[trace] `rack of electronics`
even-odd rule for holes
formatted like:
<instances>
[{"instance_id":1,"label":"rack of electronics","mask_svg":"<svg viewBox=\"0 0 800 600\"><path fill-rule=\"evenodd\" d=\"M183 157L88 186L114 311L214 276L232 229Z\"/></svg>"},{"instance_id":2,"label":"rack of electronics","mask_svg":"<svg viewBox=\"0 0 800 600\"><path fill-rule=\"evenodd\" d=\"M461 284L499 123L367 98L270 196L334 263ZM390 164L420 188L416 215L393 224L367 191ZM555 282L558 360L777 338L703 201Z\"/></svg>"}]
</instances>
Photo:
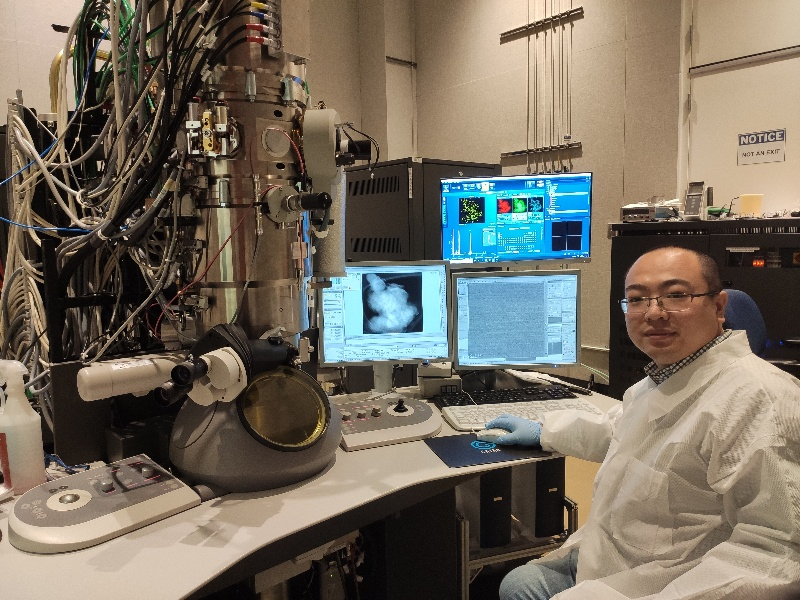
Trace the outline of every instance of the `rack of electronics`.
<instances>
[{"instance_id":1,"label":"rack of electronics","mask_svg":"<svg viewBox=\"0 0 800 600\"><path fill-rule=\"evenodd\" d=\"M797 296L800 291L800 229L796 219L767 218L707 221L620 223L611 225L612 244L611 265L610 330L609 395L620 399L626 389L641 378L642 369L650 360L631 343L626 331L624 317L618 303L623 291L625 274L635 260L645 252L662 246L677 246L704 252L714 258L719 267L724 287L743 291L753 298L761 311L767 329L768 341L762 357L796 376L800 375L800 323L789 316L796 313Z\"/></svg>"}]
</instances>

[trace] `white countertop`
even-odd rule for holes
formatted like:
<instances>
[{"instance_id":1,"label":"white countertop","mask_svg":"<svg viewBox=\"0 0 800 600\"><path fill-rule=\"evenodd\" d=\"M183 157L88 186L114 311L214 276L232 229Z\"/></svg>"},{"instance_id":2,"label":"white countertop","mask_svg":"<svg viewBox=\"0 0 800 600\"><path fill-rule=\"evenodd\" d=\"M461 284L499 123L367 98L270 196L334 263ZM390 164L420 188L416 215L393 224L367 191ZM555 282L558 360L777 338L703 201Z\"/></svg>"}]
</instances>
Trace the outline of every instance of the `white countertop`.
<instances>
[{"instance_id":1,"label":"white countertop","mask_svg":"<svg viewBox=\"0 0 800 600\"><path fill-rule=\"evenodd\" d=\"M417 484L471 474L508 465L504 463L449 469L422 440L350 452L338 449L333 463L322 473L300 484L265 492L227 495L91 548L57 555L34 555L17 550L8 542L8 515L14 501L0 503L0 598L19 600L44 598L57 594L62 597L87 599L162 598L181 598L200 588L243 558L280 539L341 514ZM603 409L618 401L595 394L588 397ZM445 423L441 435L453 435L452 429ZM319 539L321 545L331 540ZM308 550L300 547L298 553Z\"/></svg>"}]
</instances>

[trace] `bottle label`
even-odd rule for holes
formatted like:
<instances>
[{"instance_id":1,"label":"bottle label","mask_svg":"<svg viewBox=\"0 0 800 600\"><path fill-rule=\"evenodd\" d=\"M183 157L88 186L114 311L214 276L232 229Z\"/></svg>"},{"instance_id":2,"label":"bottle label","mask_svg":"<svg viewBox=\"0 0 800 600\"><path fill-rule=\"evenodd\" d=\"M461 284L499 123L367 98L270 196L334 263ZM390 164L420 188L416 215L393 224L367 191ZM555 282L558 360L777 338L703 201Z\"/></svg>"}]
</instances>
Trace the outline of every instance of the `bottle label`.
<instances>
[{"instance_id":1,"label":"bottle label","mask_svg":"<svg viewBox=\"0 0 800 600\"><path fill-rule=\"evenodd\" d=\"M13 487L11 479L6 438L6 434L4 432L0 432L0 467L4 480L4 486L9 489Z\"/></svg>"}]
</instances>

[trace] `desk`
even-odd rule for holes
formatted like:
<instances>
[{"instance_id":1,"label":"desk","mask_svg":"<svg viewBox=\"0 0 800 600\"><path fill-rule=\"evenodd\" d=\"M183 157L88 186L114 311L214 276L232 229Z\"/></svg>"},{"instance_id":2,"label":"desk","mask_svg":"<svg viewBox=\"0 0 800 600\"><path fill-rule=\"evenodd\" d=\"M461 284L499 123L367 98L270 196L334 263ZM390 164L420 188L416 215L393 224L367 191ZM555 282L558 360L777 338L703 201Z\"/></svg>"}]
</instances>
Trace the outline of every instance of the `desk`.
<instances>
[{"instance_id":1,"label":"desk","mask_svg":"<svg viewBox=\"0 0 800 600\"><path fill-rule=\"evenodd\" d=\"M0 599L35 600L55 596L88 600L200 597L272 567L334 539L443 492L487 470L510 465L505 463L450 469L421 441L351 452L337 451L333 464L314 478L293 486L259 493L233 494L207 501L192 509L94 547L59 555L36 555L20 552L8 542L7 517L12 503L0 504ZM588 397L603 410L613 405L616 400L595 394ZM441 436L456 433L445 423Z\"/></svg>"}]
</instances>

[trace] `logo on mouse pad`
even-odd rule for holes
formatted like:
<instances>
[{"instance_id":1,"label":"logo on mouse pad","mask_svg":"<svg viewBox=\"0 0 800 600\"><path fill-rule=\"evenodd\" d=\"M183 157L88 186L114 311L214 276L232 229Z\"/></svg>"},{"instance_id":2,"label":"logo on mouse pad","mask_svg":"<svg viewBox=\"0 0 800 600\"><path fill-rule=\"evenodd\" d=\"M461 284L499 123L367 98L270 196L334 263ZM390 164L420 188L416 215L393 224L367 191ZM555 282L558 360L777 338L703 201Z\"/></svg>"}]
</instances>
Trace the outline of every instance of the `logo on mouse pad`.
<instances>
[{"instance_id":1,"label":"logo on mouse pad","mask_svg":"<svg viewBox=\"0 0 800 600\"><path fill-rule=\"evenodd\" d=\"M477 449L483 453L494 452L499 452L500 450L494 442L489 442L476 440L471 442L471 447Z\"/></svg>"}]
</instances>

